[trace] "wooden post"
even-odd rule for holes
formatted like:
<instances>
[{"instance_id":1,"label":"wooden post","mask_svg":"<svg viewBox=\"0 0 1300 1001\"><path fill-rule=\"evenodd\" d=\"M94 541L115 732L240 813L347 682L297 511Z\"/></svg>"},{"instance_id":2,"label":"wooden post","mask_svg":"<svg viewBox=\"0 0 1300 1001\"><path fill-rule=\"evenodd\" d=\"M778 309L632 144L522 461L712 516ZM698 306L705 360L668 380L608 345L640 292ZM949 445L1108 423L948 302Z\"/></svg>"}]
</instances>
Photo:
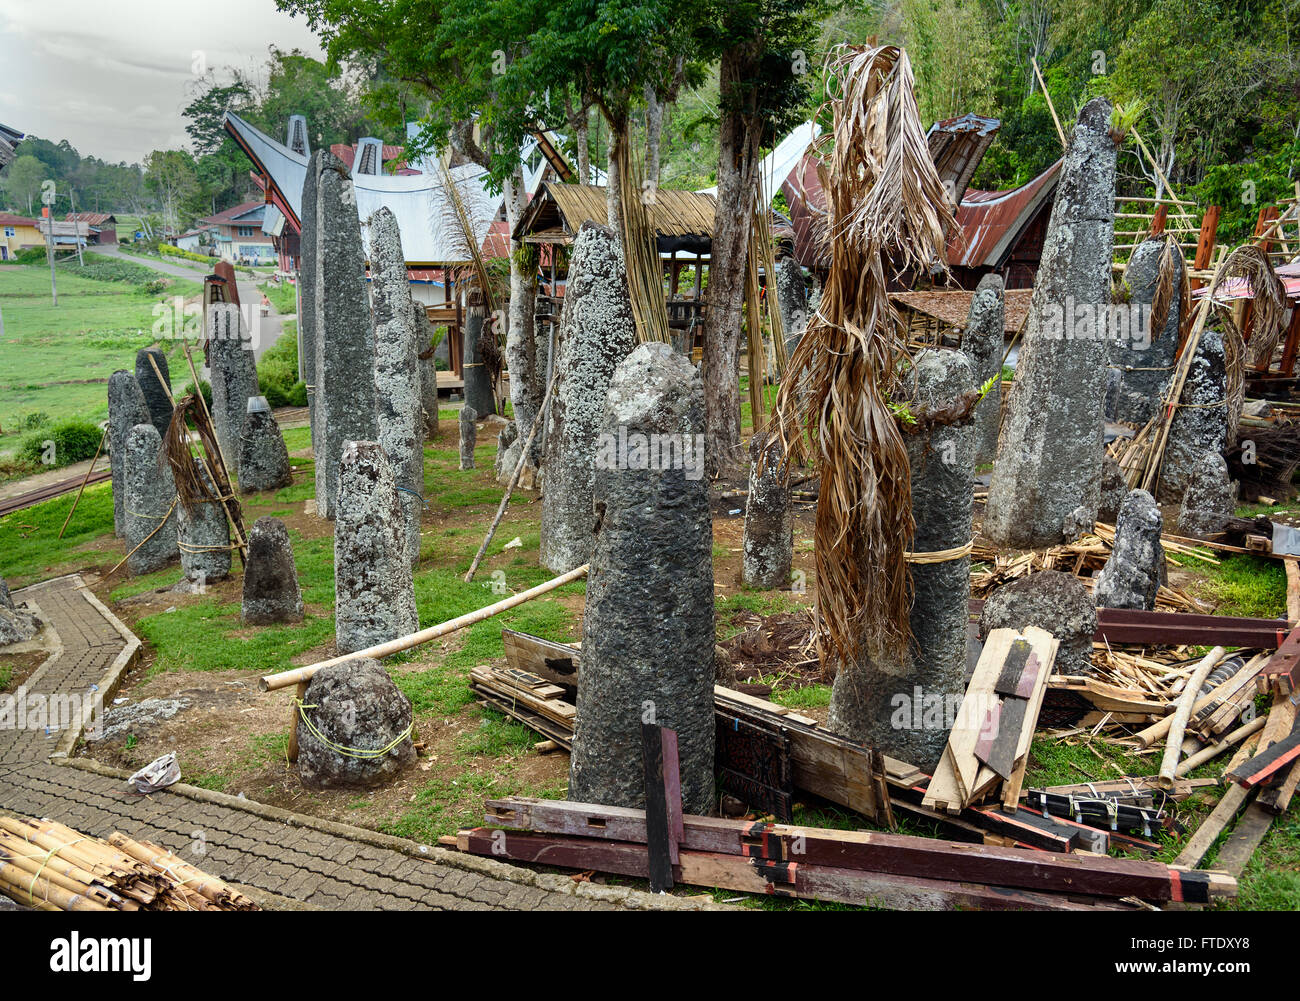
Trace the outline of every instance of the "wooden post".
<instances>
[{"instance_id":1,"label":"wooden post","mask_svg":"<svg viewBox=\"0 0 1300 1001\"><path fill-rule=\"evenodd\" d=\"M107 427L103 432L95 454L79 488L73 504L68 513L57 537L58 539L62 539L71 518L77 507L90 475L99 456L104 442L107 437Z\"/></svg>"},{"instance_id":2,"label":"wooden post","mask_svg":"<svg viewBox=\"0 0 1300 1001\"><path fill-rule=\"evenodd\" d=\"M1167 220L1168 205L1161 204L1157 206L1153 216L1151 228L1151 236L1157 236L1163 234Z\"/></svg>"},{"instance_id":3,"label":"wooden post","mask_svg":"<svg viewBox=\"0 0 1300 1001\"><path fill-rule=\"evenodd\" d=\"M676 733L651 723L643 723L641 727L646 809L645 816L649 879L651 892L665 892L673 887L673 856L678 854L678 844L674 842L673 821L673 805L669 792L677 795L676 812L677 823L681 824L680 785L676 755ZM667 760L671 749L673 759L671 765ZM677 788L669 790L675 781Z\"/></svg>"},{"instance_id":4,"label":"wooden post","mask_svg":"<svg viewBox=\"0 0 1300 1001\"><path fill-rule=\"evenodd\" d=\"M1219 205L1209 205L1203 216L1198 237L1198 243L1193 262L1193 270L1205 270L1209 268L1213 257L1218 223L1221 211ZM1196 278L1191 278L1191 286L1193 290L1203 287L1203 280Z\"/></svg>"},{"instance_id":5,"label":"wooden post","mask_svg":"<svg viewBox=\"0 0 1300 1001\"><path fill-rule=\"evenodd\" d=\"M296 763L299 756L299 751L297 731L298 727L299 705L305 698L308 682L304 680L298 683L295 690L295 697L291 709L290 725L287 752L287 758L290 763Z\"/></svg>"}]
</instances>

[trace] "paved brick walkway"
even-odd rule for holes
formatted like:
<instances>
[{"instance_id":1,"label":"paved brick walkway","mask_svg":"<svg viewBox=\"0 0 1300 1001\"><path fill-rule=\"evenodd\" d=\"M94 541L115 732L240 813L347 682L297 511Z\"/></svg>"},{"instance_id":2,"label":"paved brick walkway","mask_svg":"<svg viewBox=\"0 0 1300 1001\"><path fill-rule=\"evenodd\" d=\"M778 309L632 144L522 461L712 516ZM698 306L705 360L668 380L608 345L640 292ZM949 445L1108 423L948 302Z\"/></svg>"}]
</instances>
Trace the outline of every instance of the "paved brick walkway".
<instances>
[{"instance_id":1,"label":"paved brick walkway","mask_svg":"<svg viewBox=\"0 0 1300 1001\"><path fill-rule=\"evenodd\" d=\"M137 796L116 772L82 761L59 763L48 760L58 736L0 729L0 811L54 819L101 838L115 830L156 842L227 880L276 897L263 898L268 905L334 909L550 909L579 910L700 906L693 902L573 881L364 831L289 814L284 811L180 785L149 796ZM16 598L33 597L62 640L62 649L33 675L29 691L84 693L97 684L128 642L83 591L78 576L55 580L14 594Z\"/></svg>"}]
</instances>

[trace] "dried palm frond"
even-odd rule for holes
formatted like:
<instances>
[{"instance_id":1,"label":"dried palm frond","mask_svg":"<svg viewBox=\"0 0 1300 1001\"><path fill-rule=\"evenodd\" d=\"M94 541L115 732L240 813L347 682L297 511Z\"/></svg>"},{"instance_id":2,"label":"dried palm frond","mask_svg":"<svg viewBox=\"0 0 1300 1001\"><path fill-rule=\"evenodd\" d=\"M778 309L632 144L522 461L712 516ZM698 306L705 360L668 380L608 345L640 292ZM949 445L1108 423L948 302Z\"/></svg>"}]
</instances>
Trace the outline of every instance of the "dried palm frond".
<instances>
[{"instance_id":1,"label":"dried palm frond","mask_svg":"<svg viewBox=\"0 0 1300 1001\"><path fill-rule=\"evenodd\" d=\"M910 61L900 48L839 45L827 55L828 110L834 127L813 145L823 164L828 207L831 263L818 309L790 361L790 372L779 391L775 420L787 450L796 456L803 451L805 433L814 444L821 477L816 529L817 579L823 635L846 664L866 658L902 660L908 646L909 576L905 557L914 529L910 501L910 470L905 446L890 405L908 357L905 327L887 296L887 268L946 271L943 240L953 221L945 191L929 154L914 94Z\"/></svg>"},{"instance_id":2,"label":"dried palm frond","mask_svg":"<svg viewBox=\"0 0 1300 1001\"><path fill-rule=\"evenodd\" d=\"M201 503L220 503L233 526L239 554L243 560L246 535L241 506L236 498L223 462L214 427L201 397L191 393L176 402L168 429L162 440L160 464L165 461L171 468L178 502L189 514ZM193 421L199 445L198 453L191 447L189 421Z\"/></svg>"},{"instance_id":3,"label":"dried palm frond","mask_svg":"<svg viewBox=\"0 0 1300 1001\"><path fill-rule=\"evenodd\" d=\"M670 338L662 264L658 250L655 231L650 215L650 206L654 200L655 187L643 185L643 166L630 152L630 143L622 141L615 148L621 204L621 240L630 301L639 342L658 341L668 343Z\"/></svg>"},{"instance_id":4,"label":"dried palm frond","mask_svg":"<svg viewBox=\"0 0 1300 1001\"><path fill-rule=\"evenodd\" d=\"M1253 329L1250 345L1250 363L1257 366L1266 366L1271 359L1286 322L1287 302L1285 288L1264 251L1255 245L1247 244L1234 249L1224 261L1220 281L1226 278L1244 278L1249 284L1252 293ZM1227 312L1221 306L1219 312Z\"/></svg>"},{"instance_id":5,"label":"dried palm frond","mask_svg":"<svg viewBox=\"0 0 1300 1001\"><path fill-rule=\"evenodd\" d=\"M439 164L444 188L447 194L447 216L459 238L457 242L465 260L471 263L478 286L482 290L488 315L493 316L496 310L492 286L492 278L483 259L480 246L475 237L476 228L455 181L446 166L440 160Z\"/></svg>"}]
</instances>

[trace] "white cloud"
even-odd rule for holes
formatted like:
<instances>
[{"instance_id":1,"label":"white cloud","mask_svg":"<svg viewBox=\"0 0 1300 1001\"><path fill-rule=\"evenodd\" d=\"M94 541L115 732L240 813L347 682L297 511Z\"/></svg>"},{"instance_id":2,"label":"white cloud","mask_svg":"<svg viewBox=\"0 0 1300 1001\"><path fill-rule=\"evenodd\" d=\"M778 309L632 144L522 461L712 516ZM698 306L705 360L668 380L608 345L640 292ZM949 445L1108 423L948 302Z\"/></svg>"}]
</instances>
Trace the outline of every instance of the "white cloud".
<instances>
[{"instance_id":1,"label":"white cloud","mask_svg":"<svg viewBox=\"0 0 1300 1001\"><path fill-rule=\"evenodd\" d=\"M66 139L84 156L93 155L110 162L140 162L151 150L187 144L182 110L189 101L196 52L210 70L232 65L246 71L265 62L268 45L301 49L320 58L321 48L303 20L279 12L271 0L83 0L4 0L0 13L0 65L5 68L0 97L8 126L55 141Z\"/></svg>"}]
</instances>

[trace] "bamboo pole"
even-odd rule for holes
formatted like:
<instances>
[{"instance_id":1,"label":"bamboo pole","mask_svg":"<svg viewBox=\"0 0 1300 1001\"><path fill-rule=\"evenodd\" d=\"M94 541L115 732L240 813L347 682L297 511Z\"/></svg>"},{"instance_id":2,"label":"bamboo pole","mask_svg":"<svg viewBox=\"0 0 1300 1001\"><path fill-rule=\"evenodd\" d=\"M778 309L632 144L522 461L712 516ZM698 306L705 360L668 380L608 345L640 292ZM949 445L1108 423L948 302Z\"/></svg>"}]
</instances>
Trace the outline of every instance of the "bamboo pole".
<instances>
[{"instance_id":1,"label":"bamboo pole","mask_svg":"<svg viewBox=\"0 0 1300 1001\"><path fill-rule=\"evenodd\" d=\"M309 680L321 668L362 658L382 658L430 641L486 619L581 578L587 574L590 564L584 564L571 571L496 603L409 635L351 653L292 670L259 678L259 688L263 691L273 691Z\"/></svg>"},{"instance_id":2,"label":"bamboo pole","mask_svg":"<svg viewBox=\"0 0 1300 1001\"><path fill-rule=\"evenodd\" d=\"M107 427L102 434L94 456L79 487L76 498L68 513L57 537L61 540L73 514L78 505L96 461L101 453L102 446L107 436Z\"/></svg>"},{"instance_id":3,"label":"bamboo pole","mask_svg":"<svg viewBox=\"0 0 1300 1001\"><path fill-rule=\"evenodd\" d=\"M1167 741L1158 776L1159 785L1166 790L1172 790L1176 784L1176 773L1186 726L1194 705L1197 701L1200 690L1214 668L1226 654L1226 648L1217 645L1201 660L1183 691L1171 720Z\"/></svg>"},{"instance_id":4,"label":"bamboo pole","mask_svg":"<svg viewBox=\"0 0 1300 1001\"><path fill-rule=\"evenodd\" d=\"M1067 141L1060 121L1035 57L1031 57L1031 61L1034 72L1042 91L1050 112L1063 149L1067 148Z\"/></svg>"},{"instance_id":5,"label":"bamboo pole","mask_svg":"<svg viewBox=\"0 0 1300 1001\"><path fill-rule=\"evenodd\" d=\"M1188 774L1197 767L1219 755L1230 747L1246 739L1261 730L1266 722L1267 716L1259 716L1254 720L1233 731L1215 743L1190 756L1178 765L1175 771L1176 776L1180 777Z\"/></svg>"},{"instance_id":6,"label":"bamboo pole","mask_svg":"<svg viewBox=\"0 0 1300 1001\"><path fill-rule=\"evenodd\" d=\"M475 556L464 579L467 584L471 582L506 511L514 489L517 485L527 461L532 443L542 422L541 414L545 414L550 402L556 380L554 378L549 385L538 413L538 419L534 420L527 439L524 443L518 460L507 488L483 542Z\"/></svg>"},{"instance_id":7,"label":"bamboo pole","mask_svg":"<svg viewBox=\"0 0 1300 1001\"><path fill-rule=\"evenodd\" d=\"M1174 713L1166 716L1133 736L1139 748L1144 749L1165 738L1169 731L1177 710ZM1219 700L1219 691L1225 686L1231 686L1243 672L1256 670L1252 663L1248 663L1239 671L1221 685L1203 696L1195 697L1191 712L1196 713ZM1186 697L1188 691L1198 691L1200 686L1193 688L1190 679L1179 698ZM1200 670L1203 661L1194 668L1194 673ZM1217 646L1214 650L1222 650Z\"/></svg>"}]
</instances>

